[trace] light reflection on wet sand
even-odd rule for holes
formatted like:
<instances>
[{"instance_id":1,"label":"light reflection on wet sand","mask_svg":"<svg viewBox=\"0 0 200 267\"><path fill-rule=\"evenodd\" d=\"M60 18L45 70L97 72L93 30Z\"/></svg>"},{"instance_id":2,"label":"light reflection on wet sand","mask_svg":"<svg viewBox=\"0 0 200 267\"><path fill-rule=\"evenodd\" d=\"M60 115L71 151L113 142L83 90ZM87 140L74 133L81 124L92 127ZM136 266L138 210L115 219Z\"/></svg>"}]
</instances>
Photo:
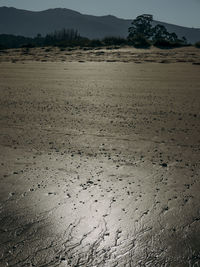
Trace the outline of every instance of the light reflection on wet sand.
<instances>
[{"instance_id":1,"label":"light reflection on wet sand","mask_svg":"<svg viewBox=\"0 0 200 267\"><path fill-rule=\"evenodd\" d=\"M199 223L200 219L199 208L199 156L200 142L199 138L200 126L199 116L200 90L199 67L186 64L161 65L157 64L87 63L33 63L17 64L4 63L0 65L2 75L0 80L1 100L1 161L2 173L0 192L1 207L0 232L0 266L103 266L107 267L124 266L198 266L200 262Z\"/></svg>"}]
</instances>

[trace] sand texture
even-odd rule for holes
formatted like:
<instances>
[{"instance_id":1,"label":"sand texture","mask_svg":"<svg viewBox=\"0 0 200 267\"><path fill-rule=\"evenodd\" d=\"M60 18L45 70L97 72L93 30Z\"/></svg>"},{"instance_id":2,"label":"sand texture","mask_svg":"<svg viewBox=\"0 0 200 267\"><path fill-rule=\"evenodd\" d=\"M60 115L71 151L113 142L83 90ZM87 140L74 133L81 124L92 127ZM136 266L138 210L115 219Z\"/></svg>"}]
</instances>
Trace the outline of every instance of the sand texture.
<instances>
[{"instance_id":1,"label":"sand texture","mask_svg":"<svg viewBox=\"0 0 200 267\"><path fill-rule=\"evenodd\" d=\"M200 102L200 66L191 63L199 62L199 50L195 50L195 56L181 56L187 63L176 63L178 56L157 57L155 51L148 56L158 62L164 60L173 61L173 64L160 64L154 63L142 64L115 62L93 62L83 54L75 60L89 62L74 62L62 61L52 53L52 62L39 62L31 61L31 57L26 60L11 51L0 56L0 107L0 162L1 166L0 187L0 266L23 267L27 266L48 267L113 267L160 266L173 267L200 266ZM145 61L146 53L138 53L139 62ZM158 53L177 53L181 50L171 50ZM135 61L133 53L126 61ZM73 54L68 56L73 61Z\"/></svg>"},{"instance_id":2,"label":"sand texture","mask_svg":"<svg viewBox=\"0 0 200 267\"><path fill-rule=\"evenodd\" d=\"M0 50L0 62L10 62L14 63L18 62L33 61L31 60L42 62L85 62L121 62L128 63L132 62L137 64L144 63L189 63L197 65L200 65L200 49L193 47L187 47L172 49L160 49L153 47L150 49L139 49L128 47L121 48L116 46L111 47L99 48L85 48L81 49L77 48L59 48L53 47L31 48L14 49L4 50Z\"/></svg>"}]
</instances>

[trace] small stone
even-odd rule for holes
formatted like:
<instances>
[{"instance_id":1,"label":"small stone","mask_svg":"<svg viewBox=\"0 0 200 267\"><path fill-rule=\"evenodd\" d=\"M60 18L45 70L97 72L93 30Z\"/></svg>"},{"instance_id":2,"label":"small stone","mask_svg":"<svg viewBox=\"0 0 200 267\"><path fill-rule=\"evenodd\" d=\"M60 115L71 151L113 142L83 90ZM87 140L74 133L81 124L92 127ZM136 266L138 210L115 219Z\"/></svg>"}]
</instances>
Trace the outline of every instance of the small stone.
<instances>
[{"instance_id":1,"label":"small stone","mask_svg":"<svg viewBox=\"0 0 200 267\"><path fill-rule=\"evenodd\" d=\"M163 167L167 167L168 166L167 163L162 163L161 166Z\"/></svg>"},{"instance_id":2,"label":"small stone","mask_svg":"<svg viewBox=\"0 0 200 267\"><path fill-rule=\"evenodd\" d=\"M89 184L93 184L94 182L90 180L88 180L87 183Z\"/></svg>"}]
</instances>

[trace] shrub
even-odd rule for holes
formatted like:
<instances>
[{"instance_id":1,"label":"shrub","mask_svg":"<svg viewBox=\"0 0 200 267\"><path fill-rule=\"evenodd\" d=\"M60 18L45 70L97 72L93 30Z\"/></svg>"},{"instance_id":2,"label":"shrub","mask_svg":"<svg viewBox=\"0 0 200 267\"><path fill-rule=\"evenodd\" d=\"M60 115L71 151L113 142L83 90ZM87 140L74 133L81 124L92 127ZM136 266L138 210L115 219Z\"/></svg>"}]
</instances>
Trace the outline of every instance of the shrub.
<instances>
[{"instance_id":1,"label":"shrub","mask_svg":"<svg viewBox=\"0 0 200 267\"><path fill-rule=\"evenodd\" d=\"M90 41L89 42L88 46L91 47L99 47L103 45L101 41L98 39L94 39Z\"/></svg>"},{"instance_id":2,"label":"shrub","mask_svg":"<svg viewBox=\"0 0 200 267\"><path fill-rule=\"evenodd\" d=\"M146 49L150 47L151 45L150 41L145 38L144 36L140 35L139 35L135 37L130 40L129 38L129 44L133 45L136 48L142 48Z\"/></svg>"},{"instance_id":3,"label":"shrub","mask_svg":"<svg viewBox=\"0 0 200 267\"><path fill-rule=\"evenodd\" d=\"M176 41L178 42L170 42L169 40L159 39L161 40L156 40L153 45L156 47L160 48L165 49L177 48L183 46L180 42Z\"/></svg>"},{"instance_id":4,"label":"shrub","mask_svg":"<svg viewBox=\"0 0 200 267\"><path fill-rule=\"evenodd\" d=\"M22 55L26 55L30 53L30 48L28 47L24 48L26 47L22 48Z\"/></svg>"},{"instance_id":5,"label":"shrub","mask_svg":"<svg viewBox=\"0 0 200 267\"><path fill-rule=\"evenodd\" d=\"M0 44L0 50L2 50L6 49L6 46Z\"/></svg>"},{"instance_id":6,"label":"shrub","mask_svg":"<svg viewBox=\"0 0 200 267\"><path fill-rule=\"evenodd\" d=\"M112 37L106 37L102 40L103 44L107 46L112 45L125 45L127 42L127 40L123 38L119 37L114 37L110 36Z\"/></svg>"},{"instance_id":7,"label":"shrub","mask_svg":"<svg viewBox=\"0 0 200 267\"><path fill-rule=\"evenodd\" d=\"M48 52L49 52L53 49L50 48L47 48L43 51ZM42 49L44 49L43 47Z\"/></svg>"},{"instance_id":8,"label":"shrub","mask_svg":"<svg viewBox=\"0 0 200 267\"><path fill-rule=\"evenodd\" d=\"M34 48L35 46L35 45L31 43L29 43L21 45L21 48L25 48L29 49L30 48Z\"/></svg>"},{"instance_id":9,"label":"shrub","mask_svg":"<svg viewBox=\"0 0 200 267\"><path fill-rule=\"evenodd\" d=\"M195 47L198 48L200 48L200 41L199 41L195 43Z\"/></svg>"}]
</instances>

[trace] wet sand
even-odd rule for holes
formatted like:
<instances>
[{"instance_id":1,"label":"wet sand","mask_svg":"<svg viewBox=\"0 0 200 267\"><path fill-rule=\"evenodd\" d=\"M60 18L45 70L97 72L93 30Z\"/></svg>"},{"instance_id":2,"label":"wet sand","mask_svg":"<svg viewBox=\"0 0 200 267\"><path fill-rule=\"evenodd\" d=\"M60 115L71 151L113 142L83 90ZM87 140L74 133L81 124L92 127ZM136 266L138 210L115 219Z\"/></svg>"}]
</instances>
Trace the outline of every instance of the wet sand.
<instances>
[{"instance_id":1,"label":"wet sand","mask_svg":"<svg viewBox=\"0 0 200 267\"><path fill-rule=\"evenodd\" d=\"M160 266L200 266L200 180L200 66L189 63L160 64L154 63L139 64L116 62L46 62L24 61L12 63L2 59L0 66L1 121L0 146L1 151L0 158L1 169L0 186L0 266L71 266L97 267Z\"/></svg>"}]
</instances>

